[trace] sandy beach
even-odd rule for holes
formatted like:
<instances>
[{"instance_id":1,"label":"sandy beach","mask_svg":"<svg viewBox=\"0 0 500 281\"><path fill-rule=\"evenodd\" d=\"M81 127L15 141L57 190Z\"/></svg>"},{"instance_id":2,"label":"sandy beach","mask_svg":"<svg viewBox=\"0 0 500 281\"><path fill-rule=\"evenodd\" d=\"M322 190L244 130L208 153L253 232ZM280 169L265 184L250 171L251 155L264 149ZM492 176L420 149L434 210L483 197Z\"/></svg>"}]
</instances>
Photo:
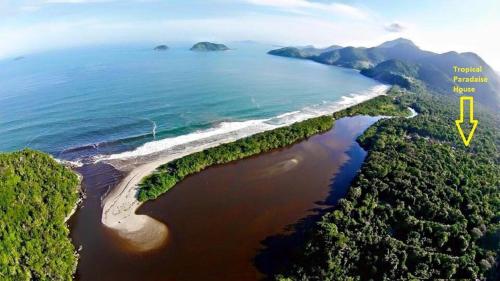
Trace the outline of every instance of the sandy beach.
<instances>
[{"instance_id":1,"label":"sandy beach","mask_svg":"<svg viewBox=\"0 0 500 281\"><path fill-rule=\"evenodd\" d=\"M274 129L281 126L270 126L266 128L259 126L251 126L231 131L182 144L182 148L190 147L187 149L179 149L175 147L146 157L126 157L122 159L109 159L103 161L126 173L126 177L103 199L102 223L109 228L113 229L133 247L141 251L148 251L157 248L166 242L168 235L168 226L159 221L145 215L137 215L136 211L142 204L137 198L138 186L142 179L151 174L161 165L190 154L223 144L261 132ZM388 87L384 87L368 95L346 98L340 102L338 107L330 113L350 107L386 93ZM284 123L281 127L289 125Z\"/></svg>"},{"instance_id":2,"label":"sandy beach","mask_svg":"<svg viewBox=\"0 0 500 281\"><path fill-rule=\"evenodd\" d=\"M102 224L117 231L118 234L129 242L131 246L139 250L146 251L159 247L165 242L168 236L168 229L165 224L147 216L134 214L139 207L143 204L137 200L138 185L143 178L151 174L160 166L164 164L187 155L226 143L234 141L239 138L227 138L226 136L221 139L217 138L213 141L184 152L175 153L165 156L159 156L156 160L134 167L127 175L103 200ZM111 166L117 162L110 161Z\"/></svg>"}]
</instances>

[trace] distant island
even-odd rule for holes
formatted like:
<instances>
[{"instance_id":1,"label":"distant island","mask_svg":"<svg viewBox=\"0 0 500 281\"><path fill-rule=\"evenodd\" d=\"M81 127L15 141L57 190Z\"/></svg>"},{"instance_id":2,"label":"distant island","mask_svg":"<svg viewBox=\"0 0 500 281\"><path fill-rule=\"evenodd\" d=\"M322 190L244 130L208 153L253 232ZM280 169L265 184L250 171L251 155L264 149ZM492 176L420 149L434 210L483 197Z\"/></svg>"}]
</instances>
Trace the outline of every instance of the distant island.
<instances>
[{"instance_id":1,"label":"distant island","mask_svg":"<svg viewBox=\"0 0 500 281\"><path fill-rule=\"evenodd\" d=\"M157 51L164 51L169 49L170 48L166 45L159 45L155 47L154 50Z\"/></svg>"},{"instance_id":2,"label":"distant island","mask_svg":"<svg viewBox=\"0 0 500 281\"><path fill-rule=\"evenodd\" d=\"M223 51L230 50L226 45L222 44L213 43L209 42L199 42L192 46L191 51Z\"/></svg>"}]
</instances>

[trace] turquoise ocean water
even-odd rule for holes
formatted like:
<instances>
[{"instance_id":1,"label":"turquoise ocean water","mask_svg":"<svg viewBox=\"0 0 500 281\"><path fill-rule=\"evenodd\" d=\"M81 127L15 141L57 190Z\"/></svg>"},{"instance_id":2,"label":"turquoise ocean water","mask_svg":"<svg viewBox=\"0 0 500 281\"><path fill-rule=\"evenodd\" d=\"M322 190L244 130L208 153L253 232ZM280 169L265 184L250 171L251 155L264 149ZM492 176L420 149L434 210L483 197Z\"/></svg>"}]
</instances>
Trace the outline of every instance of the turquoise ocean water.
<instances>
[{"instance_id":1,"label":"turquoise ocean water","mask_svg":"<svg viewBox=\"0 0 500 281\"><path fill-rule=\"evenodd\" d=\"M198 53L189 51L189 44L174 46L168 51L160 52L152 50L153 45L133 45L77 48L29 55L22 59L0 61L0 151L10 151L29 147L50 153L59 159L88 161L104 156L122 156L141 155L163 149L167 146L186 144L191 141L252 126L263 130L325 113L371 95L385 87L353 70L323 65L309 61L271 56L265 53L276 46L247 43L229 44L233 51Z\"/></svg>"}]
</instances>

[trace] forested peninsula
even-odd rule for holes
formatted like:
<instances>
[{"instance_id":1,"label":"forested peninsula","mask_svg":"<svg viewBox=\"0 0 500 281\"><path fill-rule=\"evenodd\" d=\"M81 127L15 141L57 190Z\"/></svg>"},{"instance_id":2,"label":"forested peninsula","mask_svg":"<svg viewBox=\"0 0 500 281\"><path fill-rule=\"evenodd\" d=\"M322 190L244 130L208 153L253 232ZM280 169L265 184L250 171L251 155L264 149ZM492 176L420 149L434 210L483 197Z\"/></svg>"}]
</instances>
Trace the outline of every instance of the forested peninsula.
<instances>
[{"instance_id":1,"label":"forested peninsula","mask_svg":"<svg viewBox=\"0 0 500 281\"><path fill-rule=\"evenodd\" d=\"M78 192L79 180L77 175L68 168L61 165L48 155L37 151L27 149L22 151L12 153L0 154L0 280L71 280L76 269L77 257L74 247L69 238L69 230L65 223L66 218L75 206L78 199Z\"/></svg>"},{"instance_id":2,"label":"forested peninsula","mask_svg":"<svg viewBox=\"0 0 500 281\"><path fill-rule=\"evenodd\" d=\"M360 69L363 75L391 84L402 86L395 98L400 104L412 107L420 114L412 119L391 118L379 121L365 132L358 140L368 155L346 198L340 200L335 209L324 215L316 226L304 233L307 238L304 244L295 250L292 265L278 270L282 273L275 276L279 280L387 280L442 279L479 279L498 280L500 276L500 156L498 150L500 142L500 119L494 112L499 106L500 79L477 54L451 52L439 54L421 50L407 39L396 39L371 48L346 47L314 55L304 54L300 48L286 48L270 51L272 55L309 59L322 63ZM450 95L452 85L449 73L455 64L483 68L489 82L481 86L480 94L474 95L480 103L474 112L480 123L474 137L474 144L469 147L464 146L453 123L459 118L458 95Z\"/></svg>"},{"instance_id":3,"label":"forested peninsula","mask_svg":"<svg viewBox=\"0 0 500 281\"><path fill-rule=\"evenodd\" d=\"M416 109L419 115L411 119L392 118L379 121L357 140L369 153L346 198L340 200L335 209L324 215L316 225L305 233L307 240L294 251L293 264L276 276L277 280L382 280L477 279L498 280L499 274L498 260L500 245L500 171L498 147L500 143L499 118L486 110L477 111L481 126L476 133L474 144L469 148L465 147L458 137L453 121L460 115L454 99L430 92L422 85L414 84L408 90L400 89L400 94L396 98L399 103Z\"/></svg>"}]
</instances>

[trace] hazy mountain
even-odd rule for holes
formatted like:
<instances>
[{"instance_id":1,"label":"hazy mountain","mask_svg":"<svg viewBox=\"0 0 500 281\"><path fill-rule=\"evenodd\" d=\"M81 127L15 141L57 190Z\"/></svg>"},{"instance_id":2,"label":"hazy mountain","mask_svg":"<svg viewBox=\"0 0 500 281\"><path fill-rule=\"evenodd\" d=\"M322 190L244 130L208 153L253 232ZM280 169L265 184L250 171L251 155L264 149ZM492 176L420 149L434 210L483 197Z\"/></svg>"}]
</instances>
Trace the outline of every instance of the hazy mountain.
<instances>
[{"instance_id":1,"label":"hazy mountain","mask_svg":"<svg viewBox=\"0 0 500 281\"><path fill-rule=\"evenodd\" d=\"M338 49L320 54L312 59L321 63L334 65L351 68L360 69L368 68L373 66L380 62L384 61L385 57L378 50L373 48L353 47L347 47Z\"/></svg>"},{"instance_id":2,"label":"hazy mountain","mask_svg":"<svg viewBox=\"0 0 500 281\"><path fill-rule=\"evenodd\" d=\"M427 51L422 50L418 47L411 41L406 39L399 38L395 40L389 41L382 44L376 47L370 49L375 49L387 59L394 59L412 62L415 62L423 58L434 55L435 53Z\"/></svg>"},{"instance_id":3,"label":"hazy mountain","mask_svg":"<svg viewBox=\"0 0 500 281\"><path fill-rule=\"evenodd\" d=\"M310 57L301 52L301 49L296 47L285 47L283 48L277 49L269 51L268 54L279 56L295 58L301 58L306 59L310 58Z\"/></svg>"},{"instance_id":4,"label":"hazy mountain","mask_svg":"<svg viewBox=\"0 0 500 281\"><path fill-rule=\"evenodd\" d=\"M346 67L360 69L368 68L389 59L394 59L413 62L424 57L435 54L434 53L421 50L412 42L409 40L400 38L395 40L386 42L376 47L367 48L361 47L347 47L323 53L313 59L321 63L329 64Z\"/></svg>"},{"instance_id":5,"label":"hazy mountain","mask_svg":"<svg viewBox=\"0 0 500 281\"><path fill-rule=\"evenodd\" d=\"M387 41L376 47L381 48L392 48L398 45L407 45L417 47L411 40L403 38L400 38L389 41Z\"/></svg>"},{"instance_id":6,"label":"hazy mountain","mask_svg":"<svg viewBox=\"0 0 500 281\"><path fill-rule=\"evenodd\" d=\"M323 53L342 48L342 47L337 45L333 45L325 48L315 48L314 46L296 47L286 47L274 50L269 51L268 53L274 55L288 57L298 58L309 59L315 56L317 56Z\"/></svg>"},{"instance_id":7,"label":"hazy mountain","mask_svg":"<svg viewBox=\"0 0 500 281\"><path fill-rule=\"evenodd\" d=\"M331 51L342 48L342 46L334 45L324 48L316 48L313 46L307 46L302 48L301 51L303 53L307 55L308 56L316 56L322 54L322 53Z\"/></svg>"},{"instance_id":8,"label":"hazy mountain","mask_svg":"<svg viewBox=\"0 0 500 281\"><path fill-rule=\"evenodd\" d=\"M413 62L394 60L390 60L383 62L372 68L360 71L362 74L390 84L397 84L404 87L407 85L407 79L415 78L425 82L427 86L439 92L452 94L453 81L453 77L456 73L453 72L453 66L470 67L475 67L482 66L484 72L466 75L462 74L457 75L462 77L469 76L484 76L488 77L488 83L475 83L467 84L463 83L459 86L463 87L468 86L476 88L476 93L471 94L480 102L493 108L500 108L500 80L498 76L484 60L474 53L466 53L449 52L442 54L436 54L424 57Z\"/></svg>"},{"instance_id":9,"label":"hazy mountain","mask_svg":"<svg viewBox=\"0 0 500 281\"><path fill-rule=\"evenodd\" d=\"M362 74L386 83L399 85L404 87L408 85L411 79L418 79L422 81L429 87L440 92L452 94L453 80L453 66L468 67L483 66L483 74L476 73L475 76L488 76L489 83L461 84L462 87L468 86L475 87L477 92L474 94L480 102L494 108L500 108L500 78L490 66L475 53L463 53L451 52L440 54L422 50L411 41L402 37L371 48L359 47L351 47L337 48L315 55L314 52L308 53L302 49L295 47L287 47L270 51L269 54L290 57L311 59L320 63L358 69L362 70ZM463 74L459 76L473 76Z\"/></svg>"}]
</instances>

